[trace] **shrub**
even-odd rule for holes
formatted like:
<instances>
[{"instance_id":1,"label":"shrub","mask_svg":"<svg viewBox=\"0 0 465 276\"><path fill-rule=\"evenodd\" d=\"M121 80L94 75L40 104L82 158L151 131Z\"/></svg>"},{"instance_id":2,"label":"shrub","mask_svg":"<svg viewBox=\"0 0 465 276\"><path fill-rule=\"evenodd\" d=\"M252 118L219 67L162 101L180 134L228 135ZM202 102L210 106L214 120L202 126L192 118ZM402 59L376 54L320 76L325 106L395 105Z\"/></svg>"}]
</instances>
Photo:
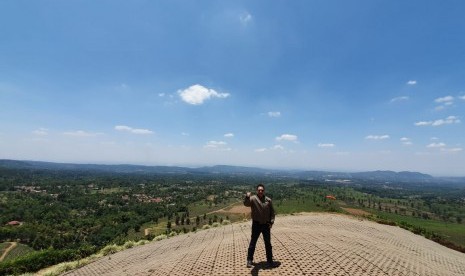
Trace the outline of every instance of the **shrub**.
<instances>
[{"instance_id":1,"label":"shrub","mask_svg":"<svg viewBox=\"0 0 465 276\"><path fill-rule=\"evenodd\" d=\"M124 249L126 249L134 247L136 244L136 242L132 241L127 241L123 246Z\"/></svg>"},{"instance_id":2,"label":"shrub","mask_svg":"<svg viewBox=\"0 0 465 276\"><path fill-rule=\"evenodd\" d=\"M23 274L21 273L32 272L37 271L43 268L59 263L78 259L79 255L77 251L69 249L65 250L48 249L43 251L33 252L28 254L10 261L5 261L0 263L0 275Z\"/></svg>"},{"instance_id":3,"label":"shrub","mask_svg":"<svg viewBox=\"0 0 465 276\"><path fill-rule=\"evenodd\" d=\"M104 248L100 250L100 253L104 255L102 256L107 256L107 255L115 253L119 251L122 248L115 244L111 244L113 245L108 245L104 247Z\"/></svg>"},{"instance_id":4,"label":"shrub","mask_svg":"<svg viewBox=\"0 0 465 276\"><path fill-rule=\"evenodd\" d=\"M155 241L159 241L167 238L167 235L163 234L157 236L152 240Z\"/></svg>"},{"instance_id":5,"label":"shrub","mask_svg":"<svg viewBox=\"0 0 465 276\"><path fill-rule=\"evenodd\" d=\"M139 240L136 244L137 246L142 245L149 243L149 241L147 240Z\"/></svg>"}]
</instances>

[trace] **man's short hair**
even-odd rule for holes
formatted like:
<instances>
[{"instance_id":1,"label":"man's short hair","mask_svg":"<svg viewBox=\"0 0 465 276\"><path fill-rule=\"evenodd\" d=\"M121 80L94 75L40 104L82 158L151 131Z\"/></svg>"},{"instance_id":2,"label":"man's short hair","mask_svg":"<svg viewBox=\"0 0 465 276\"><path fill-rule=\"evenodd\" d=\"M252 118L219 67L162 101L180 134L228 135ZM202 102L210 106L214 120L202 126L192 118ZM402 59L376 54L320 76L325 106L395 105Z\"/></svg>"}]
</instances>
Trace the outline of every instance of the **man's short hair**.
<instances>
[{"instance_id":1,"label":"man's short hair","mask_svg":"<svg viewBox=\"0 0 465 276\"><path fill-rule=\"evenodd\" d=\"M256 188L258 190L259 187L262 187L264 190L265 188L263 184L258 184Z\"/></svg>"}]
</instances>

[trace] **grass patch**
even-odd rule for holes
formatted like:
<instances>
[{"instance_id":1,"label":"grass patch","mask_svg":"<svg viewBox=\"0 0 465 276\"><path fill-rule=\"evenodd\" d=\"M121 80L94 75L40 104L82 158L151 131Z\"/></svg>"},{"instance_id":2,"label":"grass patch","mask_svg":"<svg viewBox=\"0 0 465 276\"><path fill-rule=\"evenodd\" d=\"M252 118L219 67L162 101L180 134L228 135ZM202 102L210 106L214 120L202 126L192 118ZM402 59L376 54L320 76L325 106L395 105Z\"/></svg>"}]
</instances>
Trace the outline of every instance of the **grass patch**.
<instances>
[{"instance_id":1,"label":"grass patch","mask_svg":"<svg viewBox=\"0 0 465 276\"><path fill-rule=\"evenodd\" d=\"M14 248L8 253L3 261L6 261L13 260L20 257L32 252L36 251L35 250L28 246L23 244L18 243L16 247ZM5 243L9 246L11 244L7 243Z\"/></svg>"},{"instance_id":2,"label":"grass patch","mask_svg":"<svg viewBox=\"0 0 465 276\"><path fill-rule=\"evenodd\" d=\"M440 221L434 220L426 220L421 218L406 216L401 215L392 213L388 213L376 211L376 215L381 218L388 220L393 221L400 225L403 221L407 225L411 225L414 227L419 227L423 228L427 231L432 233L436 233L443 237L446 240L465 248L465 224L460 224ZM372 212L374 210L369 210Z\"/></svg>"}]
</instances>

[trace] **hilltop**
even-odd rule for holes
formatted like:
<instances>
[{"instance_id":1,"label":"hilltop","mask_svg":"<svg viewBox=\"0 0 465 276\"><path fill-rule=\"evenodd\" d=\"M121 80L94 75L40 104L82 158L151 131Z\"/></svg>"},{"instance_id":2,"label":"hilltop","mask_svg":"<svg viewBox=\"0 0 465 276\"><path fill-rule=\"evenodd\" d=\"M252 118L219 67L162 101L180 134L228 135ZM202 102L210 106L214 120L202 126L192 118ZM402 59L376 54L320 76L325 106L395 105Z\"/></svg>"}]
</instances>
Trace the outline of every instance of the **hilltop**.
<instances>
[{"instance_id":1,"label":"hilltop","mask_svg":"<svg viewBox=\"0 0 465 276\"><path fill-rule=\"evenodd\" d=\"M262 240L258 241L255 259L255 266L250 269L246 268L246 251L250 234L250 222L238 223L182 235L136 247L105 257L83 267L64 274L69 276L80 275L251 275L415 275L442 275L453 276L465 275L465 261L464 254L444 247L434 242L397 227L389 226L338 214L311 213L292 216L278 216L272 231L272 240L275 259L281 264L276 268L264 269L265 254Z\"/></svg>"}]
</instances>

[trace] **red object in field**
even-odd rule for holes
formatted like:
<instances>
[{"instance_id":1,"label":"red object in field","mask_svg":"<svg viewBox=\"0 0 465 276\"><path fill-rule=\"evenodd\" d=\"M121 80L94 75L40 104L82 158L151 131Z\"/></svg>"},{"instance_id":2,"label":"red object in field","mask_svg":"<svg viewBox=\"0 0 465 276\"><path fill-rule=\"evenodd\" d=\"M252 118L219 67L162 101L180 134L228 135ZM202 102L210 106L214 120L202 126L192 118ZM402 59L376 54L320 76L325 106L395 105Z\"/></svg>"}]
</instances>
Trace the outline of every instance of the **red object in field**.
<instances>
[{"instance_id":1,"label":"red object in field","mask_svg":"<svg viewBox=\"0 0 465 276\"><path fill-rule=\"evenodd\" d=\"M336 198L332 195L327 195L326 197L327 199L336 200Z\"/></svg>"}]
</instances>

